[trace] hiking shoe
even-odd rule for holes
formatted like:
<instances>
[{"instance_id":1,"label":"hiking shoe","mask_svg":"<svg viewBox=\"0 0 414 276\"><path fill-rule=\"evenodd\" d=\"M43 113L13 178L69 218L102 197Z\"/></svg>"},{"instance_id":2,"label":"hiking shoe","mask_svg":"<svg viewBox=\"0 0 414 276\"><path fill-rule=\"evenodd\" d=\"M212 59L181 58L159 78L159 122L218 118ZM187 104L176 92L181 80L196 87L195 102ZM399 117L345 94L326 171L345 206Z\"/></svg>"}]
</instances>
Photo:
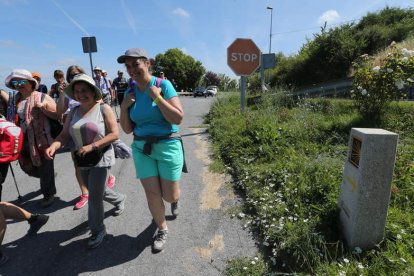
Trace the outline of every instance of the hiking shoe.
<instances>
[{"instance_id":1,"label":"hiking shoe","mask_svg":"<svg viewBox=\"0 0 414 276\"><path fill-rule=\"evenodd\" d=\"M41 227L46 224L49 218L49 216L41 214L40 214L36 216L36 220L31 223L30 222L30 227L27 233L27 235L31 236L37 234Z\"/></svg>"},{"instance_id":2,"label":"hiking shoe","mask_svg":"<svg viewBox=\"0 0 414 276\"><path fill-rule=\"evenodd\" d=\"M114 175L110 174L107 181L107 186L110 190L111 189L115 186L115 181L116 179Z\"/></svg>"},{"instance_id":3,"label":"hiking shoe","mask_svg":"<svg viewBox=\"0 0 414 276\"><path fill-rule=\"evenodd\" d=\"M118 216L122 214L124 212L126 197L126 195L124 195L124 197L122 201L115 207L114 216Z\"/></svg>"},{"instance_id":4,"label":"hiking shoe","mask_svg":"<svg viewBox=\"0 0 414 276\"><path fill-rule=\"evenodd\" d=\"M55 197L54 195L49 195L51 196L46 196L41 200L40 204L42 208L46 208L50 206L54 203Z\"/></svg>"},{"instance_id":5,"label":"hiking shoe","mask_svg":"<svg viewBox=\"0 0 414 276\"><path fill-rule=\"evenodd\" d=\"M97 247L101 244L105 237L107 233L105 227L104 229L97 233L93 234L92 235L89 240L88 243L88 247L89 249L93 249Z\"/></svg>"},{"instance_id":6,"label":"hiking shoe","mask_svg":"<svg viewBox=\"0 0 414 276\"><path fill-rule=\"evenodd\" d=\"M158 230L158 231L154 239L153 246L153 250L156 252L160 252L164 249L164 245L165 245L168 233L168 230L166 229L164 230Z\"/></svg>"},{"instance_id":7,"label":"hiking shoe","mask_svg":"<svg viewBox=\"0 0 414 276\"><path fill-rule=\"evenodd\" d=\"M88 202L88 194L83 194L80 196L80 200L75 204L74 209L75 210L77 210L85 206Z\"/></svg>"},{"instance_id":8,"label":"hiking shoe","mask_svg":"<svg viewBox=\"0 0 414 276\"><path fill-rule=\"evenodd\" d=\"M4 254L2 254L0 258L0 266L1 266L7 262L9 258Z\"/></svg>"},{"instance_id":9,"label":"hiking shoe","mask_svg":"<svg viewBox=\"0 0 414 276\"><path fill-rule=\"evenodd\" d=\"M179 214L179 206L178 201L176 202L171 203L171 212L174 217L177 217Z\"/></svg>"}]
</instances>

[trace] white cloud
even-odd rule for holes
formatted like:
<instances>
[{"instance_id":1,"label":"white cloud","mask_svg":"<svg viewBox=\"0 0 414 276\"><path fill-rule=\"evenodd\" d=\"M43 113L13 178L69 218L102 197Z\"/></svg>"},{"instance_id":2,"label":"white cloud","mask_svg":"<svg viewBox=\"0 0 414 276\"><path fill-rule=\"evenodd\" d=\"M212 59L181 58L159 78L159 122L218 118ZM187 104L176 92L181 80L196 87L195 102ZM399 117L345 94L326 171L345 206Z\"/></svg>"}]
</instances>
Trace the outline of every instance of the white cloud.
<instances>
[{"instance_id":1,"label":"white cloud","mask_svg":"<svg viewBox=\"0 0 414 276\"><path fill-rule=\"evenodd\" d=\"M328 24L333 23L339 19L340 17L339 13L335 10L329 10L327 11L326 11L320 16L318 20L318 24L321 25L327 22Z\"/></svg>"},{"instance_id":2,"label":"white cloud","mask_svg":"<svg viewBox=\"0 0 414 276\"><path fill-rule=\"evenodd\" d=\"M125 1L123 0L121 0L121 3L122 9L129 25L134 34L136 34L136 30L135 21L134 17L129 8L125 3Z\"/></svg>"},{"instance_id":3,"label":"white cloud","mask_svg":"<svg viewBox=\"0 0 414 276\"><path fill-rule=\"evenodd\" d=\"M190 17L190 14L185 10L181 8L176 8L178 9L173 10L173 14L181 17L188 17L186 18Z\"/></svg>"},{"instance_id":4,"label":"white cloud","mask_svg":"<svg viewBox=\"0 0 414 276\"><path fill-rule=\"evenodd\" d=\"M19 49L23 49L24 47L24 46L19 44L14 41L10 40L3 40L1 41L0 42L0 47L9 48Z\"/></svg>"},{"instance_id":5,"label":"white cloud","mask_svg":"<svg viewBox=\"0 0 414 276\"><path fill-rule=\"evenodd\" d=\"M180 50L185 54L188 54L188 50L184 47L183 46Z\"/></svg>"}]
</instances>

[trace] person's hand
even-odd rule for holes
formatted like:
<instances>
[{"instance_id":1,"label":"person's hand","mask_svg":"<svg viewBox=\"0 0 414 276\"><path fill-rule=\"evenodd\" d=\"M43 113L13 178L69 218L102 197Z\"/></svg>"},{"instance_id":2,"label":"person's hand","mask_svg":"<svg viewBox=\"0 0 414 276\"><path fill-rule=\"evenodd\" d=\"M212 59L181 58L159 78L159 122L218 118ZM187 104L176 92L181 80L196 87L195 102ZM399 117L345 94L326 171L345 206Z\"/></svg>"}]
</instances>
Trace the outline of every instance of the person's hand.
<instances>
[{"instance_id":1,"label":"person's hand","mask_svg":"<svg viewBox=\"0 0 414 276\"><path fill-rule=\"evenodd\" d=\"M44 109L46 109L47 105L47 103L45 102L36 102L35 104L35 108Z\"/></svg>"},{"instance_id":2,"label":"person's hand","mask_svg":"<svg viewBox=\"0 0 414 276\"><path fill-rule=\"evenodd\" d=\"M124 99L122 102L121 107L122 110L128 110L128 109L131 105L135 103L135 97L134 93L128 93L128 94Z\"/></svg>"},{"instance_id":3,"label":"person's hand","mask_svg":"<svg viewBox=\"0 0 414 276\"><path fill-rule=\"evenodd\" d=\"M93 151L93 145L91 144L83 146L77 151L77 155L82 156L84 156L88 153L92 151Z\"/></svg>"},{"instance_id":4,"label":"person's hand","mask_svg":"<svg viewBox=\"0 0 414 276\"><path fill-rule=\"evenodd\" d=\"M63 93L65 88L66 88L67 84L65 82L60 84L59 83L58 90L59 94L62 94Z\"/></svg>"},{"instance_id":5,"label":"person's hand","mask_svg":"<svg viewBox=\"0 0 414 276\"><path fill-rule=\"evenodd\" d=\"M45 150L44 154L46 158L46 159L51 160L53 160L53 157L55 153L55 149L53 147L49 147Z\"/></svg>"},{"instance_id":6,"label":"person's hand","mask_svg":"<svg viewBox=\"0 0 414 276\"><path fill-rule=\"evenodd\" d=\"M160 87L153 86L152 85L149 89L148 95L154 100L158 97L160 96L162 91Z\"/></svg>"}]
</instances>

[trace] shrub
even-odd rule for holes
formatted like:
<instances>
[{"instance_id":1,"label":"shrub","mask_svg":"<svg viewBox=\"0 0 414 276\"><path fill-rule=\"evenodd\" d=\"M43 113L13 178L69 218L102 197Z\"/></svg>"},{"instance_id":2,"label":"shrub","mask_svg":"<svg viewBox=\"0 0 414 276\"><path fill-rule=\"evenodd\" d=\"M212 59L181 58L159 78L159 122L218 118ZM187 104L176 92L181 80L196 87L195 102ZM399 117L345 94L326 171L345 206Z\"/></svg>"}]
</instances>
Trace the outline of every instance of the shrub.
<instances>
[{"instance_id":1,"label":"shrub","mask_svg":"<svg viewBox=\"0 0 414 276\"><path fill-rule=\"evenodd\" d=\"M372 57L365 55L361 56L353 65L355 71L354 78L354 90L350 91L353 98L362 116L367 119L377 120L382 118L386 109L391 101L407 97L404 90L407 85L412 85L414 76L414 51L405 49L398 49L393 42L387 55L382 61L380 65L374 66Z\"/></svg>"}]
</instances>

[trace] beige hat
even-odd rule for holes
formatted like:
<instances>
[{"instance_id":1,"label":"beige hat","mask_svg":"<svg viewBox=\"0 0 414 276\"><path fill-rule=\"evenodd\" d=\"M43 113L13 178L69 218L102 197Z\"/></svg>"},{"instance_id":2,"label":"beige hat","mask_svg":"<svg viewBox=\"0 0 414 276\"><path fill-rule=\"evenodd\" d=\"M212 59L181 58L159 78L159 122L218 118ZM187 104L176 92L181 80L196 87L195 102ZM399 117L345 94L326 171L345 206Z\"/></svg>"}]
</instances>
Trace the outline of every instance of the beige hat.
<instances>
[{"instance_id":1,"label":"beige hat","mask_svg":"<svg viewBox=\"0 0 414 276\"><path fill-rule=\"evenodd\" d=\"M96 66L95 66L93 70L94 71L102 71L102 69L100 67Z\"/></svg>"},{"instance_id":2,"label":"beige hat","mask_svg":"<svg viewBox=\"0 0 414 276\"><path fill-rule=\"evenodd\" d=\"M25 79L33 83L35 83L35 90L38 89L39 85L37 81L37 80L32 77L32 73L30 71L23 69L14 69L9 76L6 77L5 84L8 88L12 89L16 89L15 88L11 83L11 82L14 78L18 78Z\"/></svg>"},{"instance_id":3,"label":"beige hat","mask_svg":"<svg viewBox=\"0 0 414 276\"><path fill-rule=\"evenodd\" d=\"M79 82L84 82L89 84L94 88L95 94L95 100L97 101L101 99L102 99L102 94L99 88L95 85L95 81L89 76L85 74L77 74L79 75L75 75L73 79L70 83L65 89L64 91L70 98L75 99L74 96L74 85Z\"/></svg>"}]
</instances>

